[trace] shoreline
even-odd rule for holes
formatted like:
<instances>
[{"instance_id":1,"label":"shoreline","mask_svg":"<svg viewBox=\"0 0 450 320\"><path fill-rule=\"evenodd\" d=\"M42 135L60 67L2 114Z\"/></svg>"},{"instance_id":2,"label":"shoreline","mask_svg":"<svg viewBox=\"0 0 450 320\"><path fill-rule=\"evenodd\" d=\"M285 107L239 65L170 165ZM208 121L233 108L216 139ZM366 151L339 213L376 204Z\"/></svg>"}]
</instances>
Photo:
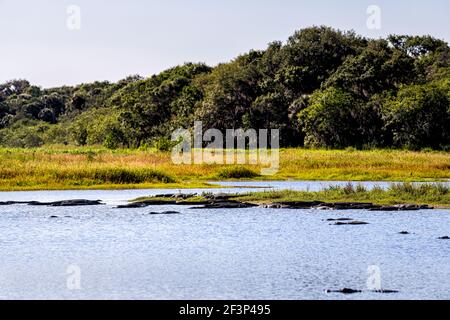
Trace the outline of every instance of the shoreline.
<instances>
[{"instance_id":1,"label":"shoreline","mask_svg":"<svg viewBox=\"0 0 450 320\"><path fill-rule=\"evenodd\" d=\"M151 183L129 184L101 184L89 186L79 186L59 184L52 186L15 186L8 188L0 188L0 193L16 192L61 191L115 191L138 190L154 190L163 189L170 190L221 189L250 189L273 190L274 187L267 185L263 186L253 185L251 184L264 182L269 183L297 183L301 182L310 183L330 183L330 186L334 186L333 183L340 184L351 184L356 187L364 183L373 183L376 187L376 183L393 185L398 184L450 184L450 179L428 180L407 180L403 181L379 180L351 180L339 179L335 180L321 179L304 180L284 179L228 179L220 181L185 181L174 183ZM244 183L249 185L237 185L240 183Z\"/></svg>"},{"instance_id":2,"label":"shoreline","mask_svg":"<svg viewBox=\"0 0 450 320\"><path fill-rule=\"evenodd\" d=\"M393 184L388 189L375 188L369 191L362 186L355 186L351 184L342 187L332 186L321 191L306 191L276 190L238 194L221 194L217 195L209 194L183 194L179 193L137 198L129 201L129 207L158 203L162 205L166 204L179 205L200 205L222 203L231 207L251 206L253 205L268 208L312 208L321 207L334 209L338 207L345 209L363 209L392 208L397 207L405 209L399 211L407 211L408 207L417 207L443 209L450 209L450 187L437 184L431 184L417 185L405 183L403 184Z\"/></svg>"},{"instance_id":3,"label":"shoreline","mask_svg":"<svg viewBox=\"0 0 450 320\"><path fill-rule=\"evenodd\" d=\"M234 185L231 183L240 183L279 182L281 183L290 182L294 183L299 182L313 182L348 183L356 185L363 183L379 183L400 184L404 183L421 184L443 184L450 183L450 179L430 179L392 180L357 180L335 179L315 179L301 180L288 178L284 179L277 178L273 179L262 177L264 178L242 179L227 179L220 181L199 180L191 181L184 181L173 183L159 183L117 184L74 185L60 184L41 186L42 185L28 186L18 186L0 187L0 192L22 192L45 191L82 191L87 190L91 191L114 190L149 190L164 189L171 190L218 189L231 189L235 188L246 189L264 189L269 190L274 188L270 186ZM226 183L227 185L221 184Z\"/></svg>"}]
</instances>

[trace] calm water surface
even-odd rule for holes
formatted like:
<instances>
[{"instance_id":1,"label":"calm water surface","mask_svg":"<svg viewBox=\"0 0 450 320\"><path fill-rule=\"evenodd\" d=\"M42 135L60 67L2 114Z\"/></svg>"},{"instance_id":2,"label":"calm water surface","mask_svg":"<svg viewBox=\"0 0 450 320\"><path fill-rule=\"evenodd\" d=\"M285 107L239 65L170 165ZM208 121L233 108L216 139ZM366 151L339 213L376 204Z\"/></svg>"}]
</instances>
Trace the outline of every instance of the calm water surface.
<instances>
[{"instance_id":1,"label":"calm water surface","mask_svg":"<svg viewBox=\"0 0 450 320\"><path fill-rule=\"evenodd\" d=\"M0 207L0 299L281 299L450 299L450 242L437 239L450 234L450 211L440 210L399 213L356 211L341 212L309 210L275 210L258 208L230 210L194 210L184 207L153 207L137 209L114 209L115 205L139 196L169 192L174 190L128 190L124 191L81 191L0 193L0 201L15 200L30 200L51 201L65 199L102 199L107 205L97 207L53 208L18 205ZM325 290L346 287L365 290L368 276L367 269L373 265L380 266L383 289L400 290L398 294L385 295L366 293L349 296L326 294ZM242 189L218 189L213 192L249 192L245 186L303 189L321 189L323 185L311 182L285 183L273 182L238 184ZM79 266L81 271L81 290L68 290L66 268L71 265ZM363 226L332 226L326 219L341 217L351 218L371 223ZM178 210L184 214L169 216L151 216L150 211ZM410 231L411 235L399 235L399 231Z\"/></svg>"}]
</instances>

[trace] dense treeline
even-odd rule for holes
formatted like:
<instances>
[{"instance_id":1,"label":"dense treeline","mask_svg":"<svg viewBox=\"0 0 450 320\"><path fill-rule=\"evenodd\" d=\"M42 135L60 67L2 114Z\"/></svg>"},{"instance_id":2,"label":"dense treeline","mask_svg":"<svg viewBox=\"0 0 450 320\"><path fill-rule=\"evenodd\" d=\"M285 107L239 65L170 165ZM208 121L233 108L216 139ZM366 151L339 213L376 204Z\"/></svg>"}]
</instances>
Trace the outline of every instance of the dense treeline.
<instances>
[{"instance_id":1,"label":"dense treeline","mask_svg":"<svg viewBox=\"0 0 450 320\"><path fill-rule=\"evenodd\" d=\"M350 147L361 148L388 147L419 149L428 148L449 150L450 144L450 49L446 42L427 36L391 36L386 39L367 39L350 32L343 32L325 27L315 27L297 31L286 43L272 42L265 51L252 51L229 62L212 68L202 64L184 64L145 79L138 76L131 76L117 83L99 82L72 87L41 89L24 80L16 80L0 85L0 146L31 147L47 144L105 145L109 148L155 146L162 148L167 145L172 131L180 127L192 127L195 121L203 121L203 127L220 129L235 128L279 128L282 136L281 146L300 146L342 148Z\"/></svg>"}]
</instances>

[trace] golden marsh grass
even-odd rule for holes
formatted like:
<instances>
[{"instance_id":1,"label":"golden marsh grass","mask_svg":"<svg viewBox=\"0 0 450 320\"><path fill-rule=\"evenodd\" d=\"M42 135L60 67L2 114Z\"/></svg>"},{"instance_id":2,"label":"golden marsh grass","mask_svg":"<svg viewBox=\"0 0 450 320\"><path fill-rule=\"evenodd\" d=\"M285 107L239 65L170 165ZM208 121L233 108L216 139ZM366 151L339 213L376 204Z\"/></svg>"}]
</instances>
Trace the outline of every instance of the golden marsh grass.
<instances>
[{"instance_id":1,"label":"golden marsh grass","mask_svg":"<svg viewBox=\"0 0 450 320\"><path fill-rule=\"evenodd\" d=\"M235 180L241 178L248 180L285 180L376 181L442 181L450 178L450 152L419 152L392 150L372 150L368 151L338 150L283 149L280 153L280 168L277 174L272 176L259 176L261 167L252 165L238 166L216 165L176 165L172 163L170 153L163 153L152 150L121 150L113 151L101 148L46 147L35 149L0 149L0 190L79 189L136 188L178 188L206 186L206 181L217 180Z\"/></svg>"}]
</instances>

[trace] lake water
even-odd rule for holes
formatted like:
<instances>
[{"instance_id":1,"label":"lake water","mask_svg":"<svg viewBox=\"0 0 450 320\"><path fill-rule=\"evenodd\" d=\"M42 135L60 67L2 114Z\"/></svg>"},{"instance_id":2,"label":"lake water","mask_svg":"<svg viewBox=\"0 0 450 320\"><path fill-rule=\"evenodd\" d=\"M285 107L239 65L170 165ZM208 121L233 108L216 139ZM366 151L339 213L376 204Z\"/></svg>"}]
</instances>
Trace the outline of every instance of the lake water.
<instances>
[{"instance_id":1,"label":"lake water","mask_svg":"<svg viewBox=\"0 0 450 320\"><path fill-rule=\"evenodd\" d=\"M174 190L125 190L113 191L1 192L0 201L17 200L52 201L66 199L100 199L105 201L106 206L53 208L21 205L0 206L0 299L290 299L450 299L450 241L438 240L443 236L450 236L450 211L442 210L407 212L328 211L306 210L276 210L259 208L228 210L193 210L186 207L165 206L134 209L114 209L116 205L140 196L169 192ZM365 290L370 266L378 266L383 289L399 290L396 294L363 293L347 296L325 293L327 289L351 288ZM315 190L323 187L323 183L305 182L230 183L239 189L215 189L214 192L249 192L248 186L260 187L269 186L280 189ZM327 219L344 217L364 221L370 224L359 226L331 226ZM76 266L80 272L80 290L70 290L74 274L67 272L69 266ZM152 216L149 211L179 210L183 215ZM409 231L411 235L399 235L400 231ZM199 193L205 190L190 190Z\"/></svg>"}]
</instances>

